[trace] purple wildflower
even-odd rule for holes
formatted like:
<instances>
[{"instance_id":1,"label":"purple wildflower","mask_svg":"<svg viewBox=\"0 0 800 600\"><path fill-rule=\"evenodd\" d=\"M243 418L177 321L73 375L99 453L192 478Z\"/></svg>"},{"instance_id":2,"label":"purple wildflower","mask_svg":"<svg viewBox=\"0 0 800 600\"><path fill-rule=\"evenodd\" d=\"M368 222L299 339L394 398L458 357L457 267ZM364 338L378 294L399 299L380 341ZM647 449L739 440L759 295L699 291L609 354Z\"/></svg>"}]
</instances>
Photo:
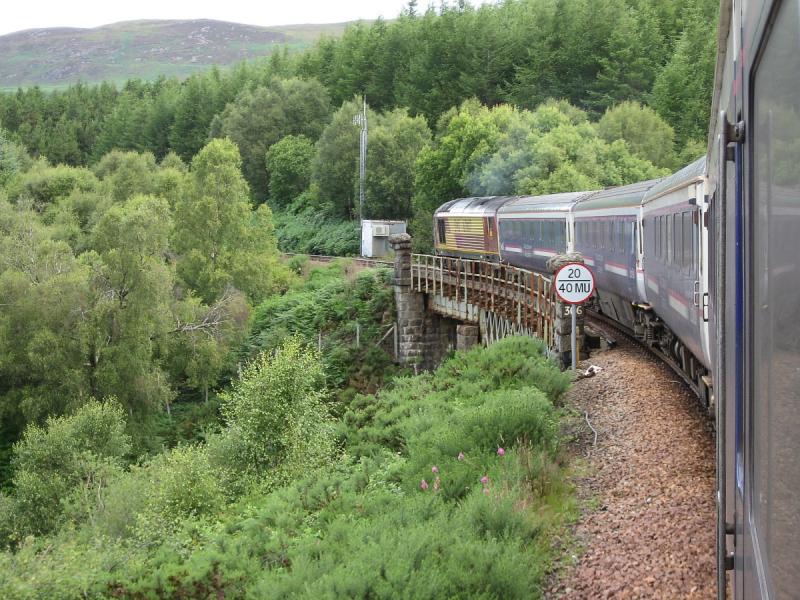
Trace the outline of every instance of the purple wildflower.
<instances>
[{"instance_id":1,"label":"purple wildflower","mask_svg":"<svg viewBox=\"0 0 800 600\"><path fill-rule=\"evenodd\" d=\"M484 475L480 480L480 482L484 485L488 485L489 481L489 480L488 476Z\"/></svg>"},{"instance_id":2,"label":"purple wildflower","mask_svg":"<svg viewBox=\"0 0 800 600\"><path fill-rule=\"evenodd\" d=\"M429 488L429 484L427 483L425 479L422 479L420 484L420 488L424 491L425 491Z\"/></svg>"},{"instance_id":3,"label":"purple wildflower","mask_svg":"<svg viewBox=\"0 0 800 600\"><path fill-rule=\"evenodd\" d=\"M434 465L431 470L433 472L431 473L437 474L439 473L439 469L438 466Z\"/></svg>"},{"instance_id":4,"label":"purple wildflower","mask_svg":"<svg viewBox=\"0 0 800 600\"><path fill-rule=\"evenodd\" d=\"M505 452L504 448L500 447L499 446L497 452L498 456L504 456Z\"/></svg>"}]
</instances>

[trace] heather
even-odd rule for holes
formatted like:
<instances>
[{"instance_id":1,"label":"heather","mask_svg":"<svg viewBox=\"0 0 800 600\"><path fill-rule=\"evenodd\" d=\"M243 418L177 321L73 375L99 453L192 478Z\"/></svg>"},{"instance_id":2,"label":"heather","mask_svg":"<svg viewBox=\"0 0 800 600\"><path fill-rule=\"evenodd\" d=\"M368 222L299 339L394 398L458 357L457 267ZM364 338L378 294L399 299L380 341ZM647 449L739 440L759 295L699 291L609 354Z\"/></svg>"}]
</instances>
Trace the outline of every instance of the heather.
<instances>
[{"instance_id":1,"label":"heather","mask_svg":"<svg viewBox=\"0 0 800 600\"><path fill-rule=\"evenodd\" d=\"M128 442L123 426L112 427L104 438L91 435L95 428L125 419L112 398L28 432L15 448L15 477L43 481L39 494L53 500L58 519L45 534L23 529L12 517L15 495L0 497L0 525L12 546L0 556L0 588L4 597L29 598L117 597L122 598L442 597L537 598L551 557L553 535L574 509L561 460L559 400L569 381L546 357L541 342L527 338L509 338L491 346L456 355L433 373L397 378L378 394L354 396L341 418L331 417L321 356L295 336L250 361L221 399L225 425L202 443L180 446L144 463L126 465L123 459ZM57 445L72 477L63 477L37 449Z\"/></svg>"}]
</instances>

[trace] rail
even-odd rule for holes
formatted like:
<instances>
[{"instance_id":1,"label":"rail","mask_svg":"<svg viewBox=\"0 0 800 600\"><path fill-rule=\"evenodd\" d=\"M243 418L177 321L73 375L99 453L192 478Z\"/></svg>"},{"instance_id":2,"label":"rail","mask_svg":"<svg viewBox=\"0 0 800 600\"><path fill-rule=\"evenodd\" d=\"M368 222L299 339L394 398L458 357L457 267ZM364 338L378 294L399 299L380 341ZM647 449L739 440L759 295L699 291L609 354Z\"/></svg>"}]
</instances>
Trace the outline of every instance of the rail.
<instances>
[{"instance_id":1,"label":"rail","mask_svg":"<svg viewBox=\"0 0 800 600\"><path fill-rule=\"evenodd\" d=\"M551 279L544 275L527 270L487 261L418 254L411 254L411 287L413 291L444 297L458 304L471 305L489 314L502 318L515 325L519 331L527 331L545 341L549 347L553 341L556 304L551 287Z\"/></svg>"},{"instance_id":2,"label":"rail","mask_svg":"<svg viewBox=\"0 0 800 600\"><path fill-rule=\"evenodd\" d=\"M283 257L290 258L296 256L305 256L311 261L315 262L328 263L337 260L348 260L359 266L381 268L390 268L394 266L394 262L384 260L360 257L352 256L332 256L297 253L282 253Z\"/></svg>"}]
</instances>

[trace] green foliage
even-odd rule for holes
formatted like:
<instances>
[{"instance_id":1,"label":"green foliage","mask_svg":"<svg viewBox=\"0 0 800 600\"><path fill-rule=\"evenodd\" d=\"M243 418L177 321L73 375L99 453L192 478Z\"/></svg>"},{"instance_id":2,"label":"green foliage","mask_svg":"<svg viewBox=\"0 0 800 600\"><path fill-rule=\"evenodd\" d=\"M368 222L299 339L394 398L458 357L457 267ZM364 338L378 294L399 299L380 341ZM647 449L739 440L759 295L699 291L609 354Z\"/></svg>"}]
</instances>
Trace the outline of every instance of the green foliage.
<instances>
[{"instance_id":1,"label":"green foliage","mask_svg":"<svg viewBox=\"0 0 800 600\"><path fill-rule=\"evenodd\" d=\"M288 274L278 262L271 212L266 205L260 206L255 212L251 211L248 195L248 186L240 171L241 161L237 147L229 140L212 140L192 161L190 189L176 202L173 246L180 254L177 264L178 275L206 302L210 303L231 285L245 292L251 300L259 300L271 292L281 289L287 284Z\"/></svg>"},{"instance_id":2,"label":"green foliage","mask_svg":"<svg viewBox=\"0 0 800 600\"><path fill-rule=\"evenodd\" d=\"M278 354L252 366L233 395L253 392L266 400L259 404L240 396L230 428L211 440L207 459L199 447L180 448L114 481L104 496L114 518L99 511L93 524L40 541L27 540L13 553L0 553L0 588L5 596L25 598L45 593L49 597L104 596L111 590L116 597L249 596L260 598L366 596L385 598L401 596L515 598L538 597L551 553L549 534L573 509L557 458L556 411L535 384L563 377L543 355L541 343L512 337L489 348L458 355L435 374L402 379L390 390L357 399L340 428L348 444L346 456L312 470L304 466L282 485L256 488L221 515L223 492L206 466L224 480L226 475L215 466L223 437L229 449L241 448L241 430L266 433L282 425L269 408L279 404L292 411L291 400L282 399L273 386L298 398L317 397L320 389L309 387L300 375L304 367L311 378L320 377L319 365L293 340ZM506 356L500 375L487 379L484 364ZM262 448L287 438L263 435L244 437ZM128 494L133 517L126 520L118 509L122 492ZM398 449L379 434L393 428L405 442ZM109 536L111 524L123 537ZM504 456L497 455L497 444L503 443ZM265 455L256 453L259 464Z\"/></svg>"},{"instance_id":3,"label":"green foliage","mask_svg":"<svg viewBox=\"0 0 800 600\"><path fill-rule=\"evenodd\" d=\"M303 135L313 140L318 138L330 112L328 93L319 82L312 80L289 79L275 81L266 86L242 91L235 101L227 105L212 125L212 136L217 137L228 137L237 144L242 158L242 171L256 197L265 198L268 189L269 175L265 168L264 158L269 147L287 135Z\"/></svg>"},{"instance_id":4,"label":"green foliage","mask_svg":"<svg viewBox=\"0 0 800 600\"><path fill-rule=\"evenodd\" d=\"M315 151L313 144L307 137L290 135L285 137L268 148L266 155L266 167L269 174L269 189L270 203L276 207L284 207L289 204L304 191L309 187L311 175L311 165Z\"/></svg>"},{"instance_id":5,"label":"green foliage","mask_svg":"<svg viewBox=\"0 0 800 600\"><path fill-rule=\"evenodd\" d=\"M163 261L172 227L167 201L149 196L136 196L124 204L112 206L98 222L93 237L95 251L82 257L92 271L93 310L91 314L92 330L88 345L91 390L94 395L107 395L115 393L130 410L143 414L162 407L171 400L173 392L158 360L157 343L174 327L170 310L174 277L170 267Z\"/></svg>"},{"instance_id":6,"label":"green foliage","mask_svg":"<svg viewBox=\"0 0 800 600\"><path fill-rule=\"evenodd\" d=\"M123 201L137 194L149 194L154 192L153 179L156 169L155 157L151 153L125 152L115 150L105 155L94 167L95 174L103 180L104 185L109 191L115 201Z\"/></svg>"},{"instance_id":7,"label":"green foliage","mask_svg":"<svg viewBox=\"0 0 800 600\"><path fill-rule=\"evenodd\" d=\"M716 31L717 12L714 8L714 2L698 2L701 8L689 12L686 25L677 42L674 53L656 78L652 93L652 104L659 114L675 128L676 136L679 143L685 143L691 138L702 140L706 138L710 119L710 111L716 52L716 36L711 34Z\"/></svg>"},{"instance_id":8,"label":"green foliage","mask_svg":"<svg viewBox=\"0 0 800 600\"><path fill-rule=\"evenodd\" d=\"M324 397L320 390L325 379L318 357L297 338L289 338L272 353L262 353L243 368L231 390L222 394L222 411L234 440L233 462L228 466L242 475L267 476L274 482L282 482L321 466L331 457L333 450L333 426L323 402Z\"/></svg>"},{"instance_id":9,"label":"green foliage","mask_svg":"<svg viewBox=\"0 0 800 600\"><path fill-rule=\"evenodd\" d=\"M3 399L0 403L0 417L6 434L13 442L27 421L42 422L48 414L60 414L85 402L90 394L85 382L85 366L87 342L86 318L90 305L90 271L77 261L66 243L53 239L52 231L41 223L34 212L21 206L13 206L0 199L0 302L3 306L0 316L0 393Z\"/></svg>"},{"instance_id":10,"label":"green foliage","mask_svg":"<svg viewBox=\"0 0 800 600\"><path fill-rule=\"evenodd\" d=\"M298 335L308 344L321 344L321 357L325 365L326 378L329 386L335 389L351 386L361 390L371 390L393 371L389 355L381 348L376 347L388 327L387 318L393 311L393 295L387 271L365 271L349 277L351 268L344 262L324 268L312 268L306 283L281 296L274 296L261 303L254 311L246 353L251 356L258 351L272 351L280 346L287 335ZM356 322L359 328L358 345L356 338Z\"/></svg>"},{"instance_id":11,"label":"green foliage","mask_svg":"<svg viewBox=\"0 0 800 600\"><path fill-rule=\"evenodd\" d=\"M430 142L431 135L425 120L420 117L410 117L405 109L397 109L389 113L377 115L370 126L368 150L368 167L365 185L365 199L364 217L378 219L409 219L412 214L411 206L416 158L425 145Z\"/></svg>"},{"instance_id":12,"label":"green foliage","mask_svg":"<svg viewBox=\"0 0 800 600\"><path fill-rule=\"evenodd\" d=\"M628 145L632 153L649 161L657 167L676 168L676 158L674 154L674 131L652 108L633 102L624 102L618 105L608 109L598 123L598 133L606 142L611 143L619 139L624 140Z\"/></svg>"},{"instance_id":13,"label":"green foliage","mask_svg":"<svg viewBox=\"0 0 800 600\"><path fill-rule=\"evenodd\" d=\"M37 161L31 169L12 182L9 191L9 199L13 202L18 202L30 201L40 211L60 198L68 197L73 191L84 192L92 192L98 187L98 180L88 169L71 167L63 165L52 167L43 161Z\"/></svg>"},{"instance_id":14,"label":"green foliage","mask_svg":"<svg viewBox=\"0 0 800 600\"><path fill-rule=\"evenodd\" d=\"M4 186L19 172L24 168L26 162L30 160L26 152L23 147L11 140L6 130L2 128L2 124L0 122L0 189Z\"/></svg>"},{"instance_id":15,"label":"green foliage","mask_svg":"<svg viewBox=\"0 0 800 600\"><path fill-rule=\"evenodd\" d=\"M357 221L341 220L329 216L310 205L298 209L296 204L293 210L275 213L275 222L277 242L279 249L286 252L300 252L314 255L333 256L356 256L360 255L361 231ZM317 195L313 189L300 196L299 202L304 202L309 198Z\"/></svg>"},{"instance_id":16,"label":"green foliage","mask_svg":"<svg viewBox=\"0 0 800 600\"><path fill-rule=\"evenodd\" d=\"M132 531L139 540L163 540L173 533L185 520L217 516L225 505L226 498L219 474L211 464L206 446L186 445L177 447L153 459L140 474L146 476L146 483L133 492L143 495L140 510L135 513L135 522ZM102 506L103 513L108 509Z\"/></svg>"},{"instance_id":17,"label":"green foliage","mask_svg":"<svg viewBox=\"0 0 800 600\"><path fill-rule=\"evenodd\" d=\"M312 169L312 181L318 192L311 200L317 202L322 200L330 204L329 212L339 219L351 219L358 214L357 202L358 194L358 184L359 130L353 123L353 118L361 109L360 102L353 100L343 104L333 115L332 119L325 127L317 143L317 150Z\"/></svg>"},{"instance_id":18,"label":"green foliage","mask_svg":"<svg viewBox=\"0 0 800 600\"><path fill-rule=\"evenodd\" d=\"M14 446L13 475L16 533L20 535L48 533L63 521L64 505L71 502L93 501L104 493L110 476L120 470L123 457L130 451L130 440L125 431L125 424L122 407L112 401L101 402L91 401L79 409L73 416L48 419L46 427L31 426L26 429L23 439Z\"/></svg>"}]
</instances>

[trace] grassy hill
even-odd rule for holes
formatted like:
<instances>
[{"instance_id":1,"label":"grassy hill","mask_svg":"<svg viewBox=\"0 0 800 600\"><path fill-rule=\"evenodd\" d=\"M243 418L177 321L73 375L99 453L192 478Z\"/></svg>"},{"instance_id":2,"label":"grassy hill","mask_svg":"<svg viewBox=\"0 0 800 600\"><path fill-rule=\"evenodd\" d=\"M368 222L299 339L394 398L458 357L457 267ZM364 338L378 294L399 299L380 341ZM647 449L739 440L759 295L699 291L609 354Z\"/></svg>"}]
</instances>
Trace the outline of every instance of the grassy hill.
<instances>
[{"instance_id":1,"label":"grassy hill","mask_svg":"<svg viewBox=\"0 0 800 600\"><path fill-rule=\"evenodd\" d=\"M160 75L184 77L213 65L229 65L244 60L266 55L285 45L292 49L304 48L323 35L339 36L349 23L264 27L210 20L143 20L122 22L90 29L66 28L32 29L0 36L0 89L14 89L20 86L38 85L44 88L59 88L81 80L90 83L105 81L121 82L129 78L154 79Z\"/></svg>"}]
</instances>

